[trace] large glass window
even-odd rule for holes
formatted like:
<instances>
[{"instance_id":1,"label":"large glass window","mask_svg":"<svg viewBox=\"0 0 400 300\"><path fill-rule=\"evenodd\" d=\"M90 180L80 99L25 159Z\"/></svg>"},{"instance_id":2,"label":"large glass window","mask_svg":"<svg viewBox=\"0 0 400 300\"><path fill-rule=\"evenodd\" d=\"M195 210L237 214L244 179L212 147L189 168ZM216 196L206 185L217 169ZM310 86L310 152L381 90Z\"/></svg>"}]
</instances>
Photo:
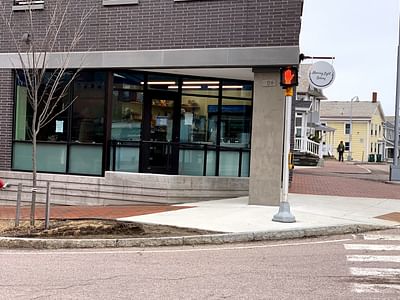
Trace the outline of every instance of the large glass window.
<instances>
[{"instance_id":1,"label":"large glass window","mask_svg":"<svg viewBox=\"0 0 400 300\"><path fill-rule=\"evenodd\" d=\"M253 95L253 89L252 84L242 82L234 81L228 81L224 80L222 84L223 84L222 89L223 87L223 94L222 92L223 97L232 97L241 98L252 99Z\"/></svg>"},{"instance_id":2,"label":"large glass window","mask_svg":"<svg viewBox=\"0 0 400 300\"><path fill-rule=\"evenodd\" d=\"M251 120L253 87L251 83L245 82L150 73L122 70L105 71L83 70L78 75L54 111L66 110L59 114L52 116L47 124L41 128L38 138L38 171L76 174L101 175L104 169L132 172L144 171L139 159L146 157L142 141L147 134L155 141L161 139L153 134L165 130L163 142L170 143L166 149L175 149L173 155L170 150L162 152L170 164L174 159L174 170L180 174L215 176L249 176ZM31 133L32 109L29 102L27 88L22 75L17 77L16 93L13 168L20 170L31 170ZM103 157L103 146L109 145L108 157ZM53 73L48 72L45 77L50 80ZM46 94L46 84L39 93ZM66 79L73 73L66 72ZM167 128L176 128L174 132Z\"/></svg>"},{"instance_id":3,"label":"large glass window","mask_svg":"<svg viewBox=\"0 0 400 300\"><path fill-rule=\"evenodd\" d=\"M180 138L180 142L191 143L201 143L216 144L217 132L217 118L216 109L218 106L218 98L201 97L182 95L181 115Z\"/></svg>"},{"instance_id":4,"label":"large glass window","mask_svg":"<svg viewBox=\"0 0 400 300\"><path fill-rule=\"evenodd\" d=\"M148 89L165 90L173 90L177 88L178 84L178 79L176 76L164 74L149 74L148 77L147 86L148 84Z\"/></svg>"},{"instance_id":5,"label":"large glass window","mask_svg":"<svg viewBox=\"0 0 400 300\"><path fill-rule=\"evenodd\" d=\"M74 84L74 96L76 99L73 104L72 119L72 128L71 137L73 142L88 143L102 143L104 139L104 116L105 94L105 72L82 72Z\"/></svg>"},{"instance_id":6,"label":"large glass window","mask_svg":"<svg viewBox=\"0 0 400 300\"><path fill-rule=\"evenodd\" d=\"M113 88L112 111L112 120L111 137L114 140L129 141L140 141L141 137L141 130L143 114L143 75L130 72L115 72L113 75Z\"/></svg>"},{"instance_id":7,"label":"large glass window","mask_svg":"<svg viewBox=\"0 0 400 300\"><path fill-rule=\"evenodd\" d=\"M223 99L222 102L221 133L221 145L225 146L236 147L249 147L250 140L251 124L251 113L252 105L251 101L246 100L227 99Z\"/></svg>"},{"instance_id":8,"label":"large glass window","mask_svg":"<svg viewBox=\"0 0 400 300\"><path fill-rule=\"evenodd\" d=\"M68 107L71 101L70 94L68 93L58 102L56 101L63 90L63 84L71 79L72 72L66 72L61 80L60 79L59 86L51 98L50 96L52 85L47 83L54 81L54 73L50 72L46 72L43 84L39 89L38 108L38 119L41 118L43 120L40 124L40 129L36 139L39 141L67 141L68 117ZM16 97L15 132L15 140L22 141L28 141L32 140L32 126L33 110L28 97L28 92L25 80L22 72L18 72L17 78ZM54 99L49 102L48 109L44 110L49 98Z\"/></svg>"}]
</instances>

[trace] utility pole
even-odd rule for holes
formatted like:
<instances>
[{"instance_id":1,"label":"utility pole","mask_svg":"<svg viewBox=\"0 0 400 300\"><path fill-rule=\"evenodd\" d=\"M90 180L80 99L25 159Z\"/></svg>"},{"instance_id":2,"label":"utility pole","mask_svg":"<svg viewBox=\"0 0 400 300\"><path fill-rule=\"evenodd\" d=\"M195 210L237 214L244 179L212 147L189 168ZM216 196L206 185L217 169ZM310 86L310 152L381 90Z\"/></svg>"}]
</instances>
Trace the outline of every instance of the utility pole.
<instances>
[{"instance_id":1,"label":"utility pole","mask_svg":"<svg viewBox=\"0 0 400 300\"><path fill-rule=\"evenodd\" d=\"M400 169L398 165L398 152L399 146L398 148L399 138L399 113L400 91L400 73L399 75L400 69L400 16L399 19L399 33L398 48L397 65L397 69L396 92L395 110L394 139L394 146L393 163L390 168L390 176L389 180L392 181L400 181Z\"/></svg>"}]
</instances>

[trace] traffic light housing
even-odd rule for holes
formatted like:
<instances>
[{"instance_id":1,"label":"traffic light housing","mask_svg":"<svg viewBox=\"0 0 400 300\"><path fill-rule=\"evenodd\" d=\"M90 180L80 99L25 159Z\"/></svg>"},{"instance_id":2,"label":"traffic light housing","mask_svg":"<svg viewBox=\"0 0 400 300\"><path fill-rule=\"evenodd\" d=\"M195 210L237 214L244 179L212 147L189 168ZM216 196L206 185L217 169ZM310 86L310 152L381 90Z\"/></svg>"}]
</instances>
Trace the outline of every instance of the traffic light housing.
<instances>
[{"instance_id":1,"label":"traffic light housing","mask_svg":"<svg viewBox=\"0 0 400 300\"><path fill-rule=\"evenodd\" d=\"M295 86L299 85L298 84L298 69L295 67L288 66L290 67L285 67L280 69L280 84L282 87L283 88L287 88Z\"/></svg>"}]
</instances>

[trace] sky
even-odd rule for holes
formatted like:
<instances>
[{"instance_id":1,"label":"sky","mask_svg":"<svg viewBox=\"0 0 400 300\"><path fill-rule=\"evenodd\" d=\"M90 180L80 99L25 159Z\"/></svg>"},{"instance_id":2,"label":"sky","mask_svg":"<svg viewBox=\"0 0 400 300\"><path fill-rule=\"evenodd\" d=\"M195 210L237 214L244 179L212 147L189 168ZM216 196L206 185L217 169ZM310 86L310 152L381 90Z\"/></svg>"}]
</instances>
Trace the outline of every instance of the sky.
<instances>
[{"instance_id":1,"label":"sky","mask_svg":"<svg viewBox=\"0 0 400 300\"><path fill-rule=\"evenodd\" d=\"M300 52L308 56L324 56L335 57L335 60L325 60L333 64L336 74L335 82L323 91L330 101L350 101L354 96L358 96L361 101L371 101L373 92L377 92L383 109L386 116L393 115L395 110L397 62L397 50L399 42L399 30L400 0L304 0L304 4L300 40ZM312 63L318 61L309 59L303 63Z\"/></svg>"}]
</instances>

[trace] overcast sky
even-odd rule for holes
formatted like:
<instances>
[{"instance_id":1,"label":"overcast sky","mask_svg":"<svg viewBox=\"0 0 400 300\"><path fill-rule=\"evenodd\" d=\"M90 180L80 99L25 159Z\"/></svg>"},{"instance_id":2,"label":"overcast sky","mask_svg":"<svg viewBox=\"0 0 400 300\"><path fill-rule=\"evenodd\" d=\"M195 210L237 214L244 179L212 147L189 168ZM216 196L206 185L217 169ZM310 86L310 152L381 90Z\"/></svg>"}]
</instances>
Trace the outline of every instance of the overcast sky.
<instances>
[{"instance_id":1,"label":"overcast sky","mask_svg":"<svg viewBox=\"0 0 400 300\"><path fill-rule=\"evenodd\" d=\"M396 88L396 77L398 34L399 26L400 0L304 0L304 5L300 43L301 52L309 56L333 56L337 58L332 62L336 72L336 81L323 92L331 100L349 100L354 96L359 96L360 100L370 101L373 90L378 93L378 99L382 105L385 115L394 115ZM312 63L312 60L306 60L305 63Z\"/></svg>"}]
</instances>

